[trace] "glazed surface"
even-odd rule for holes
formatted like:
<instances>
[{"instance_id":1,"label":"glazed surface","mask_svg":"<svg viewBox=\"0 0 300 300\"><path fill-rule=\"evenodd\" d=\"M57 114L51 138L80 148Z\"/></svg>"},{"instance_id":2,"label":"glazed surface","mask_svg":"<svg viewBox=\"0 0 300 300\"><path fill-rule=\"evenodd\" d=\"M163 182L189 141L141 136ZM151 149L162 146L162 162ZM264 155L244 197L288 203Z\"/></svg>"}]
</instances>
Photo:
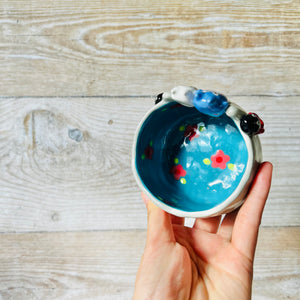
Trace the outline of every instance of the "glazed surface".
<instances>
[{"instance_id":1,"label":"glazed surface","mask_svg":"<svg viewBox=\"0 0 300 300\"><path fill-rule=\"evenodd\" d=\"M159 200L172 207L188 212L208 210L225 201L237 188L245 171L248 159L248 151L244 140L233 120L225 114L217 118L205 115L191 107L186 107L171 101L151 113L143 124L138 137L136 157L136 167L141 180L147 189Z\"/></svg>"}]
</instances>

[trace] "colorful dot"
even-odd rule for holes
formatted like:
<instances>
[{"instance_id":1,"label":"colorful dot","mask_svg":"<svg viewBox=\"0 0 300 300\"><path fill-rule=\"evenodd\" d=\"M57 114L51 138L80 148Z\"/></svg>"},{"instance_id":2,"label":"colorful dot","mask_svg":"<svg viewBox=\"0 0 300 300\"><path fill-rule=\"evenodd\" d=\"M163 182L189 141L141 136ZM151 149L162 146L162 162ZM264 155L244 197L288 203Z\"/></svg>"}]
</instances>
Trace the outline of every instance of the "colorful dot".
<instances>
[{"instance_id":1,"label":"colorful dot","mask_svg":"<svg viewBox=\"0 0 300 300\"><path fill-rule=\"evenodd\" d=\"M235 169L235 165L231 163L229 165L228 163L228 168L233 171Z\"/></svg>"},{"instance_id":2,"label":"colorful dot","mask_svg":"<svg viewBox=\"0 0 300 300\"><path fill-rule=\"evenodd\" d=\"M223 162L223 158L219 156L219 157L216 158L216 162L218 163L222 163Z\"/></svg>"},{"instance_id":3,"label":"colorful dot","mask_svg":"<svg viewBox=\"0 0 300 300\"><path fill-rule=\"evenodd\" d=\"M182 184L186 184L186 179L185 178L181 178L180 181Z\"/></svg>"},{"instance_id":4,"label":"colorful dot","mask_svg":"<svg viewBox=\"0 0 300 300\"><path fill-rule=\"evenodd\" d=\"M206 158L204 160L203 158L203 163L206 165L210 165L211 163L210 159Z\"/></svg>"},{"instance_id":5,"label":"colorful dot","mask_svg":"<svg viewBox=\"0 0 300 300\"><path fill-rule=\"evenodd\" d=\"M175 158L174 161L175 164L178 164L179 163L179 159L177 158Z\"/></svg>"},{"instance_id":6,"label":"colorful dot","mask_svg":"<svg viewBox=\"0 0 300 300\"><path fill-rule=\"evenodd\" d=\"M159 196L157 198L162 201L163 201L163 198Z\"/></svg>"},{"instance_id":7,"label":"colorful dot","mask_svg":"<svg viewBox=\"0 0 300 300\"><path fill-rule=\"evenodd\" d=\"M145 153L144 155L143 153L141 157L142 159L143 161L146 157Z\"/></svg>"},{"instance_id":8,"label":"colorful dot","mask_svg":"<svg viewBox=\"0 0 300 300\"><path fill-rule=\"evenodd\" d=\"M185 126L183 125L179 127L179 131L185 131Z\"/></svg>"},{"instance_id":9,"label":"colorful dot","mask_svg":"<svg viewBox=\"0 0 300 300\"><path fill-rule=\"evenodd\" d=\"M201 132L205 130L205 126L199 126L199 131Z\"/></svg>"},{"instance_id":10,"label":"colorful dot","mask_svg":"<svg viewBox=\"0 0 300 300\"><path fill-rule=\"evenodd\" d=\"M149 144L152 148L153 143L152 139Z\"/></svg>"},{"instance_id":11,"label":"colorful dot","mask_svg":"<svg viewBox=\"0 0 300 300\"><path fill-rule=\"evenodd\" d=\"M172 174L173 175L175 180L180 180L180 178L185 176L187 172L183 169L182 165L178 164L179 165L174 165L170 170L170 174Z\"/></svg>"},{"instance_id":12,"label":"colorful dot","mask_svg":"<svg viewBox=\"0 0 300 300\"><path fill-rule=\"evenodd\" d=\"M162 112L167 110L169 108L164 108L160 110L162 111Z\"/></svg>"}]
</instances>

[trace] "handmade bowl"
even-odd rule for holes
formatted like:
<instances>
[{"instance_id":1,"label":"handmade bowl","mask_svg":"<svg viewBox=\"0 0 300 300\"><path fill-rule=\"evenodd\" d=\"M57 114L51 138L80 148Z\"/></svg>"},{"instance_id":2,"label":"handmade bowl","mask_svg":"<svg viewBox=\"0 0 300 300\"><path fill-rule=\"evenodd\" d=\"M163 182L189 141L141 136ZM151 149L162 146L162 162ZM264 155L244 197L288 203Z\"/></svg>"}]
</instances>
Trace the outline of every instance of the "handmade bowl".
<instances>
[{"instance_id":1,"label":"handmade bowl","mask_svg":"<svg viewBox=\"0 0 300 300\"><path fill-rule=\"evenodd\" d=\"M158 95L155 106L147 113L139 125L134 140L132 165L134 175L139 186L152 202L164 210L174 215L185 217L210 217L230 212L242 204L258 166L262 159L261 145L257 134L264 132L263 123L255 113L248 114L234 103L229 103L224 95L195 89L197 88L180 86L175 88L169 93L165 93Z\"/></svg>"}]
</instances>

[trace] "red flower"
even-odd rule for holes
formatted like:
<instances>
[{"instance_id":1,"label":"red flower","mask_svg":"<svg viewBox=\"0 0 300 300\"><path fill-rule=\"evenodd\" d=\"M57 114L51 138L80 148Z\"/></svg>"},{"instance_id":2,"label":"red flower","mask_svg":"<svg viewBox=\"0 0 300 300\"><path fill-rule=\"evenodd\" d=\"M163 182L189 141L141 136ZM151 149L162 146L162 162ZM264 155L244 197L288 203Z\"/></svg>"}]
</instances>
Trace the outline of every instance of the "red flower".
<instances>
[{"instance_id":1,"label":"red flower","mask_svg":"<svg viewBox=\"0 0 300 300\"><path fill-rule=\"evenodd\" d=\"M152 158L153 152L153 148L149 145L145 148L144 153L144 154L146 158L151 160Z\"/></svg>"},{"instance_id":2,"label":"red flower","mask_svg":"<svg viewBox=\"0 0 300 300\"><path fill-rule=\"evenodd\" d=\"M173 109L179 107L183 106L179 103L173 105L169 108Z\"/></svg>"},{"instance_id":3,"label":"red flower","mask_svg":"<svg viewBox=\"0 0 300 300\"><path fill-rule=\"evenodd\" d=\"M178 164L180 165L176 165L171 168L170 173L173 174L174 178L177 180L181 179L180 178L185 176L187 172L183 169L182 165Z\"/></svg>"},{"instance_id":4,"label":"red flower","mask_svg":"<svg viewBox=\"0 0 300 300\"><path fill-rule=\"evenodd\" d=\"M214 168L226 169L226 163L230 160L230 156L229 155L225 155L223 151L222 150L218 150L215 155L212 155L211 157L212 165L210 165Z\"/></svg>"},{"instance_id":5,"label":"red flower","mask_svg":"<svg viewBox=\"0 0 300 300\"><path fill-rule=\"evenodd\" d=\"M197 124L193 124L195 125L188 125L185 130L184 135L186 138L187 136L190 141L191 141L195 138L199 136L198 134L197 136Z\"/></svg>"}]
</instances>

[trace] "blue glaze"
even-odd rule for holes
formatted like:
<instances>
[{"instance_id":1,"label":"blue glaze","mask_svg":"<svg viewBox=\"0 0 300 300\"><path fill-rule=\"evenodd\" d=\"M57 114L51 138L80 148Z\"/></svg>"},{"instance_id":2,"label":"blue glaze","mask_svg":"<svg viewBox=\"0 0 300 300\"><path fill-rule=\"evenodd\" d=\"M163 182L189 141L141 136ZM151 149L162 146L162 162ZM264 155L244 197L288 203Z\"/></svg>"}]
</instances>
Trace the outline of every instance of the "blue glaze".
<instances>
[{"instance_id":1,"label":"blue glaze","mask_svg":"<svg viewBox=\"0 0 300 300\"><path fill-rule=\"evenodd\" d=\"M194 93L193 103L196 109L203 113L211 116L218 117L222 115L225 111L229 105L226 97L220 94L217 94L213 92L209 91L204 91L200 89Z\"/></svg>"},{"instance_id":2,"label":"blue glaze","mask_svg":"<svg viewBox=\"0 0 300 300\"><path fill-rule=\"evenodd\" d=\"M188 212L208 210L225 201L236 189L245 171L248 158L248 153L245 142L234 122L225 114L218 118L212 117L201 113L193 107L186 107L172 102L164 105L151 113L143 124L138 137L135 162L138 174L143 184L157 199L172 207ZM213 168L211 158L218 150L222 150L224 154L230 156L225 169ZM170 170L177 165L181 165L186 172L183 180L176 180ZM196 137L185 136L186 125L197 124ZM150 145L153 151L151 156L145 157L145 149L149 150ZM208 158L211 162L208 166L205 162Z\"/></svg>"}]
</instances>

